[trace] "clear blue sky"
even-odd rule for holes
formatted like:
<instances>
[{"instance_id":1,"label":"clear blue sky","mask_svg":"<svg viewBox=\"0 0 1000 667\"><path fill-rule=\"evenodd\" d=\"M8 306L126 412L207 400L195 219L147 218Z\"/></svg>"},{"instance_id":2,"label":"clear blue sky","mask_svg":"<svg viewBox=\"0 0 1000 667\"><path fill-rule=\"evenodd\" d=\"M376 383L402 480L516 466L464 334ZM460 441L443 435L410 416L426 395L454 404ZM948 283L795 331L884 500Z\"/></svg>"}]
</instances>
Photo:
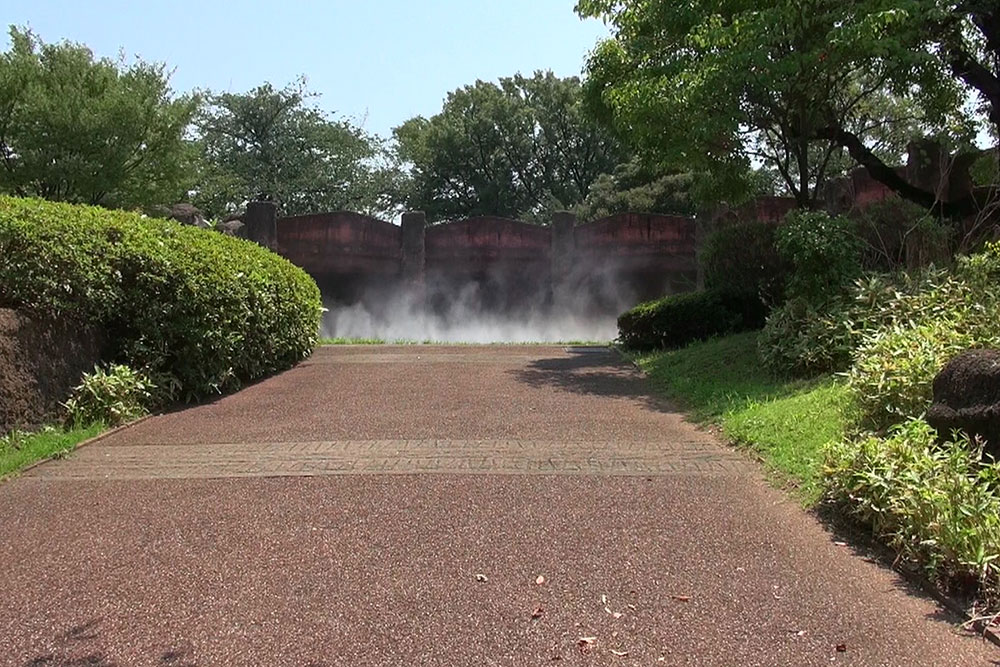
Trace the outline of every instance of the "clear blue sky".
<instances>
[{"instance_id":1,"label":"clear blue sky","mask_svg":"<svg viewBox=\"0 0 1000 667\"><path fill-rule=\"evenodd\" d=\"M197 88L240 93L267 80L279 87L305 74L310 90L322 94L318 106L362 122L368 131L387 136L392 128L413 116L436 114L447 92L480 79L491 80L521 72L550 69L560 76L579 75L587 53L608 30L598 21L581 21L573 11L574 0L305 0L221 2L209 0L0 0L0 15L6 25L28 26L46 42L69 40L88 45L98 56L116 57L118 53L164 63L175 70L170 83L177 92ZM3 50L10 47L4 30Z\"/></svg>"}]
</instances>

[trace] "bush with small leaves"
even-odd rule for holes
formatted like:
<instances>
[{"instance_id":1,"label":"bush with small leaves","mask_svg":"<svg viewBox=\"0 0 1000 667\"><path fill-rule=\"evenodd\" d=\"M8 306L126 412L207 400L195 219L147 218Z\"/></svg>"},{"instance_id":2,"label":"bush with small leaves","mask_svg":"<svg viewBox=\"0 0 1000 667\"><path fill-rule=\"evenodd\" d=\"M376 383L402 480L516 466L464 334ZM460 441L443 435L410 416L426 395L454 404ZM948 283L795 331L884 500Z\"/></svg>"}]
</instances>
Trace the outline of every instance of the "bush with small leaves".
<instances>
[{"instance_id":1,"label":"bush with small leaves","mask_svg":"<svg viewBox=\"0 0 1000 667\"><path fill-rule=\"evenodd\" d=\"M707 290L668 296L656 301L640 304L618 317L619 340L625 347L638 350L681 347L695 341L722 335L761 328L764 322L767 308L756 293L721 290Z\"/></svg>"},{"instance_id":2,"label":"bush with small leaves","mask_svg":"<svg viewBox=\"0 0 1000 667\"><path fill-rule=\"evenodd\" d=\"M169 221L148 218L130 212L0 196L0 306L93 324L103 328L112 347L107 360L124 363L156 379L166 392L188 400L239 388L244 383L289 367L310 354L317 339L322 308L317 284L301 269L256 243Z\"/></svg>"},{"instance_id":3,"label":"bush with small leaves","mask_svg":"<svg viewBox=\"0 0 1000 667\"><path fill-rule=\"evenodd\" d=\"M779 255L792 266L788 281L787 295L792 298L798 297L814 304L822 304L831 299L839 297L845 288L861 275L861 242L856 233L854 221L842 216L832 217L822 212L797 210L787 215L784 224L777 229L775 242Z\"/></svg>"}]
</instances>

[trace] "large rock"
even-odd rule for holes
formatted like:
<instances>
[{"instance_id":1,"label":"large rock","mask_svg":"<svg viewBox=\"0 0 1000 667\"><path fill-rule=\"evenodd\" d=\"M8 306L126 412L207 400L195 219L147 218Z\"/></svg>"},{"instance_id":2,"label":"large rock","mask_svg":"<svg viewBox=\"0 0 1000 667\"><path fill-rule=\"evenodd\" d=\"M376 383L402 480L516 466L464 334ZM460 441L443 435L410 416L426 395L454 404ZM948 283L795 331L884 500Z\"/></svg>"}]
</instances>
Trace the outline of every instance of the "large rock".
<instances>
[{"instance_id":1,"label":"large rock","mask_svg":"<svg viewBox=\"0 0 1000 667\"><path fill-rule=\"evenodd\" d=\"M85 372L90 372L101 359L102 336L97 330L64 320L53 321L27 316L14 310L0 309L0 435L16 428L28 430L61 418L60 403L66 400Z\"/></svg>"},{"instance_id":2,"label":"large rock","mask_svg":"<svg viewBox=\"0 0 1000 667\"><path fill-rule=\"evenodd\" d=\"M960 430L972 437L979 436L987 442L984 451L1000 462L1000 350L984 349L966 351L950 361L936 377L933 383L933 403L926 416L927 422L937 429L941 439L950 439L954 430Z\"/></svg>"}]
</instances>

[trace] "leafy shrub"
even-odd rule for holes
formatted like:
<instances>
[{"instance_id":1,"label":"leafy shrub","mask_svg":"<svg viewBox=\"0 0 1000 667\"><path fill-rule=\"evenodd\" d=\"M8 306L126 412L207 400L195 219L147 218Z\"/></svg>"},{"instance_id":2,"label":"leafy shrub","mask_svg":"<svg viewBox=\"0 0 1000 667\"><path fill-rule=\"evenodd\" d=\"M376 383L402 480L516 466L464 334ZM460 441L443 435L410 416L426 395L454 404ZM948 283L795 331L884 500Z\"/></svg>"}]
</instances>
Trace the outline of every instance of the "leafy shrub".
<instances>
[{"instance_id":1,"label":"leafy shrub","mask_svg":"<svg viewBox=\"0 0 1000 667\"><path fill-rule=\"evenodd\" d=\"M928 271L919 279L907 278L910 293L897 292L865 320L866 335L856 354L849 378L858 425L864 428L882 430L907 418L921 416L931 403L933 378L949 360L967 348L1000 346L1000 255L1000 246L992 244L982 253L961 260L953 273L937 270Z\"/></svg>"},{"instance_id":2,"label":"leafy shrub","mask_svg":"<svg viewBox=\"0 0 1000 667\"><path fill-rule=\"evenodd\" d=\"M624 346L634 349L674 348L683 346L691 342L716 336L759 328L763 325L766 314L766 308L760 298L753 293L724 290L707 290L703 291L668 296L656 301L640 304L618 317L619 339Z\"/></svg>"},{"instance_id":3,"label":"leafy shrub","mask_svg":"<svg viewBox=\"0 0 1000 667\"><path fill-rule=\"evenodd\" d=\"M0 305L102 325L111 344L110 359L125 363L162 383L168 379L189 399L240 387L242 383L288 367L309 354L317 338L321 307L318 287L308 275L282 258L254 243L169 221L144 218L134 213L0 196Z\"/></svg>"},{"instance_id":4,"label":"leafy shrub","mask_svg":"<svg viewBox=\"0 0 1000 667\"><path fill-rule=\"evenodd\" d=\"M823 308L817 308L804 299L795 297L770 313L765 326L758 339L758 353L761 361L767 369L777 374L808 376L834 371L842 371L849 367L855 350L857 337L851 313L852 305L848 299L837 299L827 303Z\"/></svg>"},{"instance_id":5,"label":"leafy shrub","mask_svg":"<svg viewBox=\"0 0 1000 667\"><path fill-rule=\"evenodd\" d=\"M777 231L775 241L779 254L792 268L787 284L789 297L798 297L815 304L821 304L830 299L835 298L861 274L861 243L854 230L854 222L843 216L832 217L822 212L797 210L786 216L785 222Z\"/></svg>"},{"instance_id":6,"label":"leafy shrub","mask_svg":"<svg viewBox=\"0 0 1000 667\"><path fill-rule=\"evenodd\" d=\"M93 373L85 374L80 385L74 388L72 395L65 404L70 424L82 426L98 423L115 426L134 420L148 413L148 408L151 402L153 385L143 374L135 371L124 365L112 364L107 370L97 367Z\"/></svg>"},{"instance_id":7,"label":"leafy shrub","mask_svg":"<svg viewBox=\"0 0 1000 667\"><path fill-rule=\"evenodd\" d=\"M881 431L908 418L921 416L931 404L933 379L951 358L976 344L976 338L961 330L957 323L944 320L930 320L920 324L900 325L873 335L859 351L856 361L849 374L849 383L859 426Z\"/></svg>"},{"instance_id":8,"label":"leafy shrub","mask_svg":"<svg viewBox=\"0 0 1000 667\"><path fill-rule=\"evenodd\" d=\"M906 269L914 270L935 263L940 265L949 263L952 250L954 230L931 216L925 208L893 196L888 199L868 205L857 218L857 234L862 244L862 265L866 271L894 272Z\"/></svg>"},{"instance_id":9,"label":"leafy shrub","mask_svg":"<svg viewBox=\"0 0 1000 667\"><path fill-rule=\"evenodd\" d=\"M758 293L766 304L780 303L784 296L784 283L789 267L779 255L775 243L775 223L753 221L734 224L717 229L706 238L700 259L705 273L706 286L710 289L718 289Z\"/></svg>"},{"instance_id":10,"label":"leafy shrub","mask_svg":"<svg viewBox=\"0 0 1000 667\"><path fill-rule=\"evenodd\" d=\"M980 462L981 452L965 439L939 446L936 442L936 432L922 420L911 420L895 428L889 438L867 437L834 445L828 451L825 479L828 496L873 528L875 533L889 542L903 558L926 567L929 573L955 581L976 584L996 602L1000 547L1000 465Z\"/></svg>"}]
</instances>

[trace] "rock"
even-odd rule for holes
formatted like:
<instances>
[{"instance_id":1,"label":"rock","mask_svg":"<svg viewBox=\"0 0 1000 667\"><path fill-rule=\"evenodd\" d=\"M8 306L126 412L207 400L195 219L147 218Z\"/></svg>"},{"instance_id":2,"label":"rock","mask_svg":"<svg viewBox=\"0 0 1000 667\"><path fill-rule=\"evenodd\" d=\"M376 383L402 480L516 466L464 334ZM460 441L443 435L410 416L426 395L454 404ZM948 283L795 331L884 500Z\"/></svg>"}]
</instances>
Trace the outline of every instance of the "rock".
<instances>
[{"instance_id":1,"label":"rock","mask_svg":"<svg viewBox=\"0 0 1000 667\"><path fill-rule=\"evenodd\" d=\"M185 203L179 203L170 207L166 213L166 217L177 221L183 224L195 226L201 228L206 228L209 226L201 210L191 204Z\"/></svg>"},{"instance_id":2,"label":"rock","mask_svg":"<svg viewBox=\"0 0 1000 667\"><path fill-rule=\"evenodd\" d=\"M1000 350L986 349L965 351L950 361L935 378L933 384L933 402L926 416L927 422L936 429L942 440L951 439L953 430L960 430L972 437L978 436L987 441L983 452L1000 461Z\"/></svg>"},{"instance_id":3,"label":"rock","mask_svg":"<svg viewBox=\"0 0 1000 667\"><path fill-rule=\"evenodd\" d=\"M245 225L240 219L233 219L231 220L222 221L216 224L215 229L224 234L232 236L241 236L240 231Z\"/></svg>"}]
</instances>

